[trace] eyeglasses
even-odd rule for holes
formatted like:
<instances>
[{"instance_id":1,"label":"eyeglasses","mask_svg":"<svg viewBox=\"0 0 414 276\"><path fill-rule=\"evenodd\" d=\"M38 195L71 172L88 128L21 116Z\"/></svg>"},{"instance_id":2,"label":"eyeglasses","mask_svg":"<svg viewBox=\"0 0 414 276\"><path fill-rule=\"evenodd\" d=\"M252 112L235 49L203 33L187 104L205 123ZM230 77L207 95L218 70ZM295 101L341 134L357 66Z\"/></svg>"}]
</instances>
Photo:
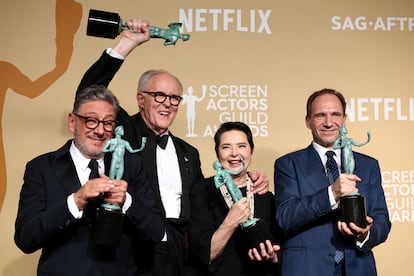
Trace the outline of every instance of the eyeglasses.
<instances>
[{"instance_id":1,"label":"eyeglasses","mask_svg":"<svg viewBox=\"0 0 414 276\"><path fill-rule=\"evenodd\" d=\"M109 132L113 131L116 125L116 121L112 120L99 120L95 118L91 117L84 116L74 113L73 113L75 116L83 119L85 123L86 127L92 130L96 129L99 125L101 122L105 131Z\"/></svg>"},{"instance_id":2,"label":"eyeglasses","mask_svg":"<svg viewBox=\"0 0 414 276\"><path fill-rule=\"evenodd\" d=\"M167 95L166 93L158 91L154 92L144 91L141 92L147 94L148 94L154 97L154 100L158 103L164 103L168 96L171 105L176 106L178 106L180 103L182 99L182 97L178 95Z\"/></svg>"}]
</instances>

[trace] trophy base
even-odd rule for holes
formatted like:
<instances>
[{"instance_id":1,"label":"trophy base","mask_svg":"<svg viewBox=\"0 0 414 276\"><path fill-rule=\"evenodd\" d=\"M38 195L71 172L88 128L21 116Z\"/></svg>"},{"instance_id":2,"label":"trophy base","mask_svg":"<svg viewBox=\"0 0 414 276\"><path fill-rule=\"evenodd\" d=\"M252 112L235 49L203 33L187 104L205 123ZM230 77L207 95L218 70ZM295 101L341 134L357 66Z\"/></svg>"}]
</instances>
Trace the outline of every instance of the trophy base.
<instances>
[{"instance_id":1,"label":"trophy base","mask_svg":"<svg viewBox=\"0 0 414 276\"><path fill-rule=\"evenodd\" d=\"M365 198L359 194L354 194L350 195L347 195L341 198L340 201L341 216L341 220L347 223L347 224L351 222L355 223L358 227L365 228L366 226L366 211Z\"/></svg>"},{"instance_id":2,"label":"trophy base","mask_svg":"<svg viewBox=\"0 0 414 276\"><path fill-rule=\"evenodd\" d=\"M123 223L124 215L120 210L115 210L102 207L97 210L97 218L93 227L92 234L92 238L95 244L100 246L107 247L115 247L119 243L122 231L122 227Z\"/></svg>"},{"instance_id":3,"label":"trophy base","mask_svg":"<svg viewBox=\"0 0 414 276\"><path fill-rule=\"evenodd\" d=\"M253 224L249 226L243 227L241 228L242 234L244 238L247 242L249 249L254 248L256 248L260 253L260 243L265 243L266 240L273 242L273 237L264 221L260 219L256 219L258 220Z\"/></svg>"},{"instance_id":4,"label":"trophy base","mask_svg":"<svg viewBox=\"0 0 414 276\"><path fill-rule=\"evenodd\" d=\"M89 13L88 21L87 26L87 35L90 36L115 39L114 38L119 35L120 31L120 27L121 21L120 16L116 13L114 13L91 9Z\"/></svg>"}]
</instances>

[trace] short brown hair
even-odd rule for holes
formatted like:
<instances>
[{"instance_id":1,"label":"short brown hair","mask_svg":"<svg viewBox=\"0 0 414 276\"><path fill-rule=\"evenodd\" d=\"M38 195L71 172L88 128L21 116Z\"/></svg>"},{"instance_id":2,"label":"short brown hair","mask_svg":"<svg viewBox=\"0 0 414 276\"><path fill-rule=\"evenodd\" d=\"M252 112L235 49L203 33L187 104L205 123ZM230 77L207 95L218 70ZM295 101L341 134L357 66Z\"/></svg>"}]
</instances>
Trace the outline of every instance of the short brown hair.
<instances>
[{"instance_id":1,"label":"short brown hair","mask_svg":"<svg viewBox=\"0 0 414 276\"><path fill-rule=\"evenodd\" d=\"M329 94L336 96L340 101L343 109L343 113L345 116L346 108L346 102L344 96L340 92L333 89L325 88L318 91L314 92L308 97L307 102L306 108L307 110L306 117L309 118L311 113L312 104L314 100L318 97L322 95Z\"/></svg>"}]
</instances>

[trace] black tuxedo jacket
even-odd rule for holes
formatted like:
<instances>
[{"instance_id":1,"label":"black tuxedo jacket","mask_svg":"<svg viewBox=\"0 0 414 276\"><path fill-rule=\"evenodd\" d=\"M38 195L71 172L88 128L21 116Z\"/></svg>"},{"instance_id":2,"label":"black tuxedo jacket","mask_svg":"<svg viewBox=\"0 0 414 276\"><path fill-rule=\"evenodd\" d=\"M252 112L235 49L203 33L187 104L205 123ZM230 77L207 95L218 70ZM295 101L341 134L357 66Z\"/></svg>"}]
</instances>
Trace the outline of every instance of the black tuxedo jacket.
<instances>
[{"instance_id":1,"label":"black tuxedo jacket","mask_svg":"<svg viewBox=\"0 0 414 276\"><path fill-rule=\"evenodd\" d=\"M123 179L128 182L128 191L131 195L133 203L127 212L124 221L122 234L120 242L115 248L99 248L91 241L91 234L92 226L90 217L86 216L80 219L75 219L69 211L66 198L80 188L80 182L69 151L72 140L56 151L39 156L27 163L20 198L15 231L15 241L18 247L25 253L31 253L37 250L42 249L38 267L38 275L135 275L136 271L136 265L133 252L133 244L140 238L159 240L163 236L165 228L161 213L156 205L155 197L146 180L141 157L129 153L125 153L125 169ZM110 165L110 155L106 154L105 167L108 172Z\"/></svg>"},{"instance_id":2,"label":"black tuxedo jacket","mask_svg":"<svg viewBox=\"0 0 414 276\"><path fill-rule=\"evenodd\" d=\"M204 179L201 169L201 164L198 150L183 140L175 136L170 131L170 136L175 144L182 182L181 212L179 219L167 219L166 229L168 238L168 245L172 260L177 266L171 275L183 275L186 251L186 240L187 225L190 214L190 208L189 195L192 185L200 179ZM128 140L133 148L139 147L141 142L142 137L147 137L147 142L142 152L148 179L152 188L156 195L158 206L165 216L165 211L160 197L156 161L156 145L155 135L145 124L140 113L131 116L122 108L117 115L117 119L120 125L123 125L125 132L124 139ZM99 84L107 86L124 61L113 58L104 52L98 61L90 67L84 76L78 88L78 92L82 89L93 84ZM150 243L145 244L141 242L140 247L146 250L138 250L142 254L137 257L142 262L138 265L138 269L151 266L153 254L152 253L154 244Z\"/></svg>"}]
</instances>

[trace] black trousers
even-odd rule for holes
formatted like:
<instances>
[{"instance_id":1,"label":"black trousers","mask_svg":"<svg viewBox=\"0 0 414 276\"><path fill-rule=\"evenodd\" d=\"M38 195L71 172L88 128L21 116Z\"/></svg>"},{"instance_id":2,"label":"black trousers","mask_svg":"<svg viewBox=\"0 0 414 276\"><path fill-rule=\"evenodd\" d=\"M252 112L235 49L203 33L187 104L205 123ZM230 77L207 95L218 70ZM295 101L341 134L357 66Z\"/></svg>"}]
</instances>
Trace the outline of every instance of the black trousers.
<instances>
[{"instance_id":1,"label":"black trousers","mask_svg":"<svg viewBox=\"0 0 414 276\"><path fill-rule=\"evenodd\" d=\"M137 274L140 276L171 276L172 274L172 267L170 255L168 249L168 247L167 242L161 242L157 243L154 249L154 262L152 266L144 271L141 271Z\"/></svg>"}]
</instances>

